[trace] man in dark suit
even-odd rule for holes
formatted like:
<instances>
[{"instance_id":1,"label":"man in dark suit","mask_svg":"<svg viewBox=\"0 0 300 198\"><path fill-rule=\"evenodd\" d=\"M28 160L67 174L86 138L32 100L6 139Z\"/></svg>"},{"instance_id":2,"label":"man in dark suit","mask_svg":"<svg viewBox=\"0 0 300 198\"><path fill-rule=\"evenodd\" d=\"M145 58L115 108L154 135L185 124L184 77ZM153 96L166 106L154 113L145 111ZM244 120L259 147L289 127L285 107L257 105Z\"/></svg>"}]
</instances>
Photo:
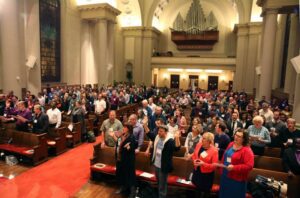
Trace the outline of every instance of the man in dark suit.
<instances>
[{"instance_id":1,"label":"man in dark suit","mask_svg":"<svg viewBox=\"0 0 300 198\"><path fill-rule=\"evenodd\" d=\"M228 136L232 139L230 140L233 140L234 131L236 131L236 129L241 128L243 128L243 126L241 122L239 121L238 120L238 114L235 112L233 112L231 116L231 119L228 120L226 124L228 129L228 134L227 132Z\"/></svg>"},{"instance_id":2,"label":"man in dark suit","mask_svg":"<svg viewBox=\"0 0 300 198\"><path fill-rule=\"evenodd\" d=\"M49 120L48 115L42 112L41 107L40 105L35 105L34 108L34 114L35 112L33 119L33 125L32 132L35 133L47 133L48 131L49 124Z\"/></svg>"}]
</instances>

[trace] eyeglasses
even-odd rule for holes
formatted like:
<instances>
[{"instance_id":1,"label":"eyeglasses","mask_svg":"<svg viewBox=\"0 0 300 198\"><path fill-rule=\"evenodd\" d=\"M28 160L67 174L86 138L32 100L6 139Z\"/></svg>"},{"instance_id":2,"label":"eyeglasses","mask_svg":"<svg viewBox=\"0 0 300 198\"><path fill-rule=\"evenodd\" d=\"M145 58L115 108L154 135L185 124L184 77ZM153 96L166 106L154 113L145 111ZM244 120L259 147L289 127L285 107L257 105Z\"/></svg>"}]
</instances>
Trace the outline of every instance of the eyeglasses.
<instances>
[{"instance_id":1,"label":"eyeglasses","mask_svg":"<svg viewBox=\"0 0 300 198\"><path fill-rule=\"evenodd\" d=\"M243 138L243 136L241 135L235 134L235 136L239 138Z\"/></svg>"}]
</instances>

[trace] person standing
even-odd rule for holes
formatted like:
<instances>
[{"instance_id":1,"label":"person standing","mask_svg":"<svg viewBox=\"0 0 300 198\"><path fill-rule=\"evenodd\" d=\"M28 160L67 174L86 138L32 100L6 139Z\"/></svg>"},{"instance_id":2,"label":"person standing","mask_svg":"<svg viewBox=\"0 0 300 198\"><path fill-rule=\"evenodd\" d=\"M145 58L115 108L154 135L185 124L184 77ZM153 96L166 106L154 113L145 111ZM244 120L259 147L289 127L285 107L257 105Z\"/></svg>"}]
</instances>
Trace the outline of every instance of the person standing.
<instances>
[{"instance_id":1,"label":"person standing","mask_svg":"<svg viewBox=\"0 0 300 198\"><path fill-rule=\"evenodd\" d=\"M48 131L49 123L49 119L47 114L43 113L40 105L36 105L34 106L34 110L33 125L32 132L35 133L47 133Z\"/></svg>"},{"instance_id":2,"label":"person standing","mask_svg":"<svg viewBox=\"0 0 300 198\"><path fill-rule=\"evenodd\" d=\"M125 191L130 190L130 193L129 198L135 198L136 185L135 164L135 150L137 147L137 143L134 136L133 135L133 126L127 123L126 122L123 126L123 130L121 134L119 135L113 132L114 131L109 132L109 136L110 136L115 140L116 144L115 148L116 164L116 176L117 180L121 187L120 188L115 194L119 194Z\"/></svg>"},{"instance_id":3,"label":"person standing","mask_svg":"<svg viewBox=\"0 0 300 198\"><path fill-rule=\"evenodd\" d=\"M109 132L113 132L118 133L121 131L122 131L123 127L122 123L117 119L116 118L116 112L113 110L109 112L109 118L103 121L102 125L101 126L100 131L102 132L104 141L102 144L103 146L105 145L110 147L114 147L115 146L115 142L113 140L111 136L109 136Z\"/></svg>"},{"instance_id":4,"label":"person standing","mask_svg":"<svg viewBox=\"0 0 300 198\"><path fill-rule=\"evenodd\" d=\"M233 197L242 198L246 198L247 183L247 179L250 172L253 168L254 164L254 155L250 147L248 146L249 142L249 134L242 129L238 129L234 136L234 141L229 144L226 150L222 159L222 164L226 167L222 168L221 179L220 187L219 198L224 198Z\"/></svg>"},{"instance_id":5,"label":"person standing","mask_svg":"<svg viewBox=\"0 0 300 198\"><path fill-rule=\"evenodd\" d=\"M215 165L218 161L218 151L214 146L213 144L214 140L214 136L211 132L207 132L203 134L202 140L198 143L192 156L192 157L194 168L192 179L193 184L197 187L197 192L203 194L200 196L204 197L208 197L214 180L214 171L216 167Z\"/></svg>"},{"instance_id":6,"label":"person standing","mask_svg":"<svg viewBox=\"0 0 300 198\"><path fill-rule=\"evenodd\" d=\"M156 136L153 132L148 132L147 135L154 143L154 148L152 156L152 162L155 168L155 174L157 179L158 185L158 197L161 198L166 198L167 196L167 181L168 175L173 169L172 159L173 157L173 152L180 149L179 131L175 132L174 140L168 132L168 127L165 125L161 125L159 126L158 127L158 133Z\"/></svg>"}]
</instances>

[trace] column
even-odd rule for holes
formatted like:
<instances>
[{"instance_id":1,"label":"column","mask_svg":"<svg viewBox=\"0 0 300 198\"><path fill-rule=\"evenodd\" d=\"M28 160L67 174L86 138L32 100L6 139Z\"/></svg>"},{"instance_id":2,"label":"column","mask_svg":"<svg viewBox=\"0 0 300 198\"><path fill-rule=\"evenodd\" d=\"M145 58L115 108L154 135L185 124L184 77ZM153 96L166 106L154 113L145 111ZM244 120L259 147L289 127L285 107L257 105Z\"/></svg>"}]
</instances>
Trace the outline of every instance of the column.
<instances>
[{"instance_id":1,"label":"column","mask_svg":"<svg viewBox=\"0 0 300 198\"><path fill-rule=\"evenodd\" d=\"M108 24L108 29L107 46L108 50L107 51L108 71L108 81L109 83L113 83L113 81L115 78L114 74L115 72L115 60L114 62L115 47L114 49L115 41L114 34L115 22L109 21Z\"/></svg>"},{"instance_id":2,"label":"column","mask_svg":"<svg viewBox=\"0 0 300 198\"><path fill-rule=\"evenodd\" d=\"M1 25L0 30L1 42L1 52L2 70L3 74L1 77L3 85L3 90L5 94L10 90L14 90L15 95L21 97L21 88L26 88L26 82L25 61L24 54L21 53L24 52L24 45L20 36L22 31L20 27L20 19L18 5L18 0L10 0L3 3L1 10Z\"/></svg>"},{"instance_id":3,"label":"column","mask_svg":"<svg viewBox=\"0 0 300 198\"><path fill-rule=\"evenodd\" d=\"M101 84L107 85L108 81L108 77L107 72L108 71L107 56L108 51L107 42L108 35L107 34L107 20L101 19L97 21L97 23L98 41L98 51L96 57L99 57L97 58L98 64L98 85L101 86L103 85Z\"/></svg>"},{"instance_id":4,"label":"column","mask_svg":"<svg viewBox=\"0 0 300 198\"><path fill-rule=\"evenodd\" d=\"M262 47L261 59L260 63L261 67L261 72L259 88L259 94L258 99L265 95L266 99L266 100L270 101L271 94L272 82L273 68L272 70L274 60L274 56L275 40L276 36L277 20L277 10L267 10L264 17L264 21Z\"/></svg>"},{"instance_id":5,"label":"column","mask_svg":"<svg viewBox=\"0 0 300 198\"><path fill-rule=\"evenodd\" d=\"M244 82L244 88L246 93L255 94L253 91L256 86L255 76L256 76L255 68L258 66L257 56L258 56L259 41L259 37L261 33L262 23L258 22L254 23L250 23L249 26L249 36L248 43L247 58L246 67L243 73L245 75L243 76Z\"/></svg>"},{"instance_id":6,"label":"column","mask_svg":"<svg viewBox=\"0 0 300 198\"><path fill-rule=\"evenodd\" d=\"M300 88L300 74L295 74L297 75L296 77L295 90L294 95L293 112L293 117L296 121L298 127L300 127L300 90L299 92Z\"/></svg>"},{"instance_id":7,"label":"column","mask_svg":"<svg viewBox=\"0 0 300 198\"><path fill-rule=\"evenodd\" d=\"M233 90L236 91L241 91L244 87L244 78L246 67L247 58L248 40L248 28L246 24L240 24L235 27L236 29L237 27L237 44L236 63L236 69L233 82Z\"/></svg>"},{"instance_id":8,"label":"column","mask_svg":"<svg viewBox=\"0 0 300 198\"><path fill-rule=\"evenodd\" d=\"M91 43L90 26L88 21L84 20L83 20L81 24L81 60L80 73L81 71L80 77L80 84L88 84L87 79L88 81L89 76L88 75L88 67L90 66L90 62L89 64L91 49L90 51Z\"/></svg>"},{"instance_id":9,"label":"column","mask_svg":"<svg viewBox=\"0 0 300 198\"><path fill-rule=\"evenodd\" d=\"M290 61L290 59L298 55L299 49L299 33L300 35L299 28L299 23L298 16L295 14L291 14L290 30L288 47L288 51L286 69L285 81L284 88L284 92L289 94L289 103L293 105L294 95L296 77L296 73Z\"/></svg>"},{"instance_id":10,"label":"column","mask_svg":"<svg viewBox=\"0 0 300 198\"><path fill-rule=\"evenodd\" d=\"M272 89L280 88L281 71L282 61L283 56L285 31L287 14L281 14L280 17L276 35L276 40L274 56L274 61L273 78Z\"/></svg>"}]
</instances>

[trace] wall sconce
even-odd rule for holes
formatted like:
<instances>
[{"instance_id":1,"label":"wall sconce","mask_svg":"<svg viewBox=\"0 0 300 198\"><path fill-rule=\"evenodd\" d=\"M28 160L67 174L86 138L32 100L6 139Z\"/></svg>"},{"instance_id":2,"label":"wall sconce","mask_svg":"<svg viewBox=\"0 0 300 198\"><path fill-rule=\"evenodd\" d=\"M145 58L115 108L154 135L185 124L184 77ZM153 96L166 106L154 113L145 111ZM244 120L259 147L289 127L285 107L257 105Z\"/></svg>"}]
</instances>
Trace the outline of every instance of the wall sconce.
<instances>
[{"instance_id":1,"label":"wall sconce","mask_svg":"<svg viewBox=\"0 0 300 198\"><path fill-rule=\"evenodd\" d=\"M187 75L183 74L182 75L182 80L186 80L187 79Z\"/></svg>"},{"instance_id":2,"label":"wall sconce","mask_svg":"<svg viewBox=\"0 0 300 198\"><path fill-rule=\"evenodd\" d=\"M206 76L202 75L201 74L200 79L203 83L204 82L206 78Z\"/></svg>"},{"instance_id":3,"label":"wall sconce","mask_svg":"<svg viewBox=\"0 0 300 198\"><path fill-rule=\"evenodd\" d=\"M168 74L164 73L163 75L163 79L166 80L168 79Z\"/></svg>"},{"instance_id":4,"label":"wall sconce","mask_svg":"<svg viewBox=\"0 0 300 198\"><path fill-rule=\"evenodd\" d=\"M220 79L223 83L224 83L226 79L225 76L221 76Z\"/></svg>"}]
</instances>

